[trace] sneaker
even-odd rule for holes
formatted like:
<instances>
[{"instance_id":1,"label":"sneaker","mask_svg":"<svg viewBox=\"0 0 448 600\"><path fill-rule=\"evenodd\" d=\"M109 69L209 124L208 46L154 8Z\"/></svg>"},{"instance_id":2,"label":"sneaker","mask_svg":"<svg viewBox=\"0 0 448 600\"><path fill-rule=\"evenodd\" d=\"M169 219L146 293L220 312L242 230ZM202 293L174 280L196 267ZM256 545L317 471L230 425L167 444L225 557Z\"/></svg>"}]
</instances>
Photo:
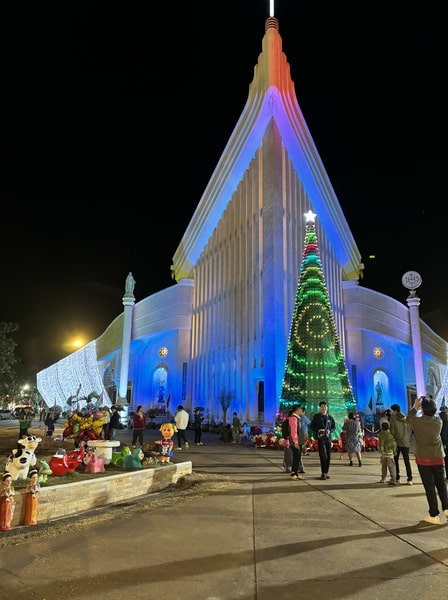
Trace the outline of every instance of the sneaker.
<instances>
[{"instance_id":1,"label":"sneaker","mask_svg":"<svg viewBox=\"0 0 448 600\"><path fill-rule=\"evenodd\" d=\"M293 480L298 480L299 478L299 476L297 474L293 473L290 476L290 478Z\"/></svg>"},{"instance_id":2,"label":"sneaker","mask_svg":"<svg viewBox=\"0 0 448 600\"><path fill-rule=\"evenodd\" d=\"M413 485L413 481L412 480L408 480L407 483L408 486L412 486Z\"/></svg>"},{"instance_id":3,"label":"sneaker","mask_svg":"<svg viewBox=\"0 0 448 600\"><path fill-rule=\"evenodd\" d=\"M183 449L180 447L178 447L177 450L180 451Z\"/></svg>"},{"instance_id":4,"label":"sneaker","mask_svg":"<svg viewBox=\"0 0 448 600\"><path fill-rule=\"evenodd\" d=\"M284 469L285 473L291 473L291 469L290 468L286 468Z\"/></svg>"},{"instance_id":5,"label":"sneaker","mask_svg":"<svg viewBox=\"0 0 448 600\"><path fill-rule=\"evenodd\" d=\"M303 469L299 471L299 473L304 474L307 472Z\"/></svg>"},{"instance_id":6,"label":"sneaker","mask_svg":"<svg viewBox=\"0 0 448 600\"><path fill-rule=\"evenodd\" d=\"M323 473L320 477L320 480L326 480L327 478L328 477L324 474Z\"/></svg>"},{"instance_id":7,"label":"sneaker","mask_svg":"<svg viewBox=\"0 0 448 600\"><path fill-rule=\"evenodd\" d=\"M382 479L378 481L378 483L383 484L386 482L384 481L386 480Z\"/></svg>"},{"instance_id":8,"label":"sneaker","mask_svg":"<svg viewBox=\"0 0 448 600\"><path fill-rule=\"evenodd\" d=\"M327 473L326 475L326 479L330 479L330 477Z\"/></svg>"},{"instance_id":9,"label":"sneaker","mask_svg":"<svg viewBox=\"0 0 448 600\"><path fill-rule=\"evenodd\" d=\"M189 447L189 443L187 442L185 442L185 448L188 449Z\"/></svg>"},{"instance_id":10,"label":"sneaker","mask_svg":"<svg viewBox=\"0 0 448 600\"><path fill-rule=\"evenodd\" d=\"M397 485L395 484L400 483L392 479L390 479L387 483L390 485Z\"/></svg>"},{"instance_id":11,"label":"sneaker","mask_svg":"<svg viewBox=\"0 0 448 600\"><path fill-rule=\"evenodd\" d=\"M205 445L201 442L197 445L201 446Z\"/></svg>"},{"instance_id":12,"label":"sneaker","mask_svg":"<svg viewBox=\"0 0 448 600\"><path fill-rule=\"evenodd\" d=\"M440 517L438 516L433 517L429 515L428 515L423 518L423 520L424 522L429 523L435 525L441 525Z\"/></svg>"},{"instance_id":13,"label":"sneaker","mask_svg":"<svg viewBox=\"0 0 448 600\"><path fill-rule=\"evenodd\" d=\"M198 443L194 444L197 446L200 446L200 444Z\"/></svg>"}]
</instances>

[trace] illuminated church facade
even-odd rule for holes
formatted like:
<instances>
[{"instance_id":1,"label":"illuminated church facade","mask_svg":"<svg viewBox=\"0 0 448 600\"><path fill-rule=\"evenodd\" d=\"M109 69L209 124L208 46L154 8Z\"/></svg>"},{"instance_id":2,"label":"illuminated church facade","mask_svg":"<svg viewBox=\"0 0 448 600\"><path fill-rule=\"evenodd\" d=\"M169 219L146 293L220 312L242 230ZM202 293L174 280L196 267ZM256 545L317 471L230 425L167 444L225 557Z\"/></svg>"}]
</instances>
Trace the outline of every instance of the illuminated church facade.
<instances>
[{"instance_id":1,"label":"illuminated church facade","mask_svg":"<svg viewBox=\"0 0 448 600\"><path fill-rule=\"evenodd\" d=\"M278 411L292 313L297 288L305 229L304 214L311 210L317 215L316 226L324 275L357 409L367 414L378 413L396 402L406 411L415 394L430 393L443 402L447 367L447 343L418 317L418 297L411 287L407 304L359 285L363 267L361 256L301 112L282 45L278 21L271 16L266 22L262 46L245 106L174 255L171 268L176 284L137 302L128 289L123 297L124 309L100 337L37 375L37 387L47 404L63 404L80 387L86 396L92 391L101 392L104 403L123 401L131 408L141 405L162 415L173 412L180 403L191 412L199 405L210 420L222 421L223 401L247 423L273 424Z\"/></svg>"}]
</instances>

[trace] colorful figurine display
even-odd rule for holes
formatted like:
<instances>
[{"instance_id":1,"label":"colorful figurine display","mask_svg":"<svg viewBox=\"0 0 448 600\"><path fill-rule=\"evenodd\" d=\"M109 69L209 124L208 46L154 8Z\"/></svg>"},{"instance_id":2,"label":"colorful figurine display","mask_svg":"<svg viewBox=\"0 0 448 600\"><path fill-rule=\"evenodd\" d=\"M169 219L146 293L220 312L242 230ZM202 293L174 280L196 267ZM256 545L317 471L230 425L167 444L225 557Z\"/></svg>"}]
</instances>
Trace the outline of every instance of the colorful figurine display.
<instances>
[{"instance_id":1,"label":"colorful figurine display","mask_svg":"<svg viewBox=\"0 0 448 600\"><path fill-rule=\"evenodd\" d=\"M129 446L128 447L127 445L122 448L121 452L112 452L112 456L111 463L115 465L121 465L123 457L127 456L131 454L131 450Z\"/></svg>"},{"instance_id":2,"label":"colorful figurine display","mask_svg":"<svg viewBox=\"0 0 448 600\"><path fill-rule=\"evenodd\" d=\"M142 462L144 458L144 454L141 448L135 448L130 454L123 456L119 464L126 469L139 468L143 468Z\"/></svg>"},{"instance_id":3,"label":"colorful figurine display","mask_svg":"<svg viewBox=\"0 0 448 600\"><path fill-rule=\"evenodd\" d=\"M14 515L15 501L14 494L15 494L11 472L5 472L2 477L2 481L0 491L0 531L6 531L12 529L12 520Z\"/></svg>"},{"instance_id":4,"label":"colorful figurine display","mask_svg":"<svg viewBox=\"0 0 448 600\"><path fill-rule=\"evenodd\" d=\"M84 471L86 473L94 473L105 472L105 467L103 458L97 456L96 453L95 448L89 447L83 459L84 466L85 464Z\"/></svg>"},{"instance_id":5,"label":"colorful figurine display","mask_svg":"<svg viewBox=\"0 0 448 600\"><path fill-rule=\"evenodd\" d=\"M48 479L48 476L52 474L52 470L48 464L45 460L39 460L38 479L39 483L46 483Z\"/></svg>"},{"instance_id":6,"label":"colorful figurine display","mask_svg":"<svg viewBox=\"0 0 448 600\"><path fill-rule=\"evenodd\" d=\"M66 439L75 439L75 443L79 444L82 442L88 443L94 440L100 439L102 434L103 428L106 418L102 410L98 409L93 410L83 409L82 410L75 412L71 415L63 432L63 437Z\"/></svg>"},{"instance_id":7,"label":"colorful figurine display","mask_svg":"<svg viewBox=\"0 0 448 600\"><path fill-rule=\"evenodd\" d=\"M35 451L38 445L42 440L41 438L34 435L29 435L18 440L19 449L13 449L5 464L5 470L11 474L13 481L20 480L18 479L25 480L28 478L28 474L30 467L35 467L37 460L35 453Z\"/></svg>"},{"instance_id":8,"label":"colorful figurine display","mask_svg":"<svg viewBox=\"0 0 448 600\"><path fill-rule=\"evenodd\" d=\"M49 465L53 475L60 476L70 472L74 472L80 465L83 461L85 454L85 448L83 444L79 449L74 450L67 453L62 449L58 450L56 454L51 457Z\"/></svg>"},{"instance_id":9,"label":"colorful figurine display","mask_svg":"<svg viewBox=\"0 0 448 600\"><path fill-rule=\"evenodd\" d=\"M39 474L37 469L33 469L28 473L29 480L25 492L25 509L24 526L30 526L37 525L37 515L39 499L40 485L38 478Z\"/></svg>"},{"instance_id":10,"label":"colorful figurine display","mask_svg":"<svg viewBox=\"0 0 448 600\"><path fill-rule=\"evenodd\" d=\"M173 451L174 443L172 438L177 431L177 427L171 423L165 423L160 426L159 430L164 438L158 441L159 446L159 450L158 461L162 463L168 463L173 455Z\"/></svg>"}]
</instances>

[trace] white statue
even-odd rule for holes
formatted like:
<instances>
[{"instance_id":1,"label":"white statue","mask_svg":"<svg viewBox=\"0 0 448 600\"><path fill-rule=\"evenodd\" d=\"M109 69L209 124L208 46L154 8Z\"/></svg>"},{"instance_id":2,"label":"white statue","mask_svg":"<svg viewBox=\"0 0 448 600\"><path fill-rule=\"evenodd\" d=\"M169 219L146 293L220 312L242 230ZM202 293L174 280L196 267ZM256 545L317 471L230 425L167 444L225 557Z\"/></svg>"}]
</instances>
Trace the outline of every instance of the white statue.
<instances>
[{"instance_id":1,"label":"white statue","mask_svg":"<svg viewBox=\"0 0 448 600\"><path fill-rule=\"evenodd\" d=\"M132 274L130 271L126 279L125 290L126 294L133 294L134 289L136 281L135 280Z\"/></svg>"}]
</instances>

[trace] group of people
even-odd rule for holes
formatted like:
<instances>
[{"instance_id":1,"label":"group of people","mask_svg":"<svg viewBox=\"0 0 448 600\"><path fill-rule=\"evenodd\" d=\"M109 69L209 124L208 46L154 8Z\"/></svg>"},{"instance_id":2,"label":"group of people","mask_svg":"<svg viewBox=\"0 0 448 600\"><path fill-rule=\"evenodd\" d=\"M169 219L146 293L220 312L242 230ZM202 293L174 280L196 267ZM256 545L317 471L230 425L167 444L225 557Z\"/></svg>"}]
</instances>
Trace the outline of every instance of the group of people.
<instances>
[{"instance_id":1,"label":"group of people","mask_svg":"<svg viewBox=\"0 0 448 600\"><path fill-rule=\"evenodd\" d=\"M287 418L289 425L288 435L284 440L284 448L283 467L293 480L299 480L303 479L302 475L305 471L302 457L305 451L309 431L311 431L317 440L319 457L321 469L321 479L325 480L330 478L329 471L331 459L332 437L336 428L336 424L334 419L328 412L328 405L324 400L319 403L319 413L316 413L311 420L307 416L305 406L298 404L293 406Z\"/></svg>"},{"instance_id":2,"label":"group of people","mask_svg":"<svg viewBox=\"0 0 448 600\"><path fill-rule=\"evenodd\" d=\"M413 475L410 457L411 437L412 433L415 441L414 453L416 465L426 494L429 514L424 517L423 521L436 525L441 524L440 517L439 500L443 511L448 520L448 495L447 491L448 473L448 415L446 409L442 408L437 416L437 406L432 398L423 396L417 399L407 415L402 412L399 404L392 404L388 415L382 420L378 438L378 448L380 456L381 476L379 483L385 483L388 472L390 477L388 484L393 485L400 483L400 455L404 463L407 485L413 485ZM332 440L336 427L335 419L328 413L328 407L326 401L320 401L319 410L310 421L305 417L305 407L299 404L294 406L287 418L289 425L288 437L284 441L284 470L290 473L291 479L303 479L301 473L305 472L301 457L308 433L312 433L317 441L322 480L329 479L332 445ZM358 466L362 466L362 426L355 413L350 412L342 427L350 467L355 456L358 461Z\"/></svg>"}]
</instances>

